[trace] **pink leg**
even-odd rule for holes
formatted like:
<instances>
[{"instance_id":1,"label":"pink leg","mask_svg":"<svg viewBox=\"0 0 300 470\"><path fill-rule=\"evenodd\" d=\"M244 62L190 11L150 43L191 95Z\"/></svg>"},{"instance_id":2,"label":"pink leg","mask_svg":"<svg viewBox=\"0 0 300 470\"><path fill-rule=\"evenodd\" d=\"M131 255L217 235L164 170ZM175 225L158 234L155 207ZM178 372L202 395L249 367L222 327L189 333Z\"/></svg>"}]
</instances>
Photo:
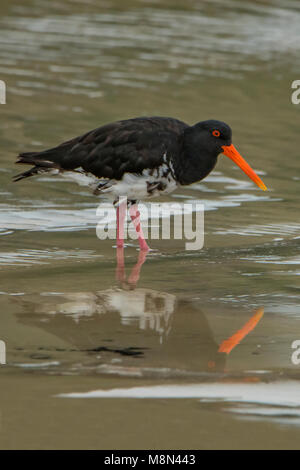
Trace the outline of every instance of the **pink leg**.
<instances>
[{"instance_id":1,"label":"pink leg","mask_svg":"<svg viewBox=\"0 0 300 470\"><path fill-rule=\"evenodd\" d=\"M130 208L129 211L131 219L135 227L135 229L138 235L139 244L142 251L149 251L149 247L144 237L140 222L140 211L139 213L137 204L133 204Z\"/></svg>"},{"instance_id":2,"label":"pink leg","mask_svg":"<svg viewBox=\"0 0 300 470\"><path fill-rule=\"evenodd\" d=\"M116 274L116 278L119 282L124 283L126 279L125 273L124 258L124 248L122 247L117 247L117 261Z\"/></svg>"},{"instance_id":3,"label":"pink leg","mask_svg":"<svg viewBox=\"0 0 300 470\"><path fill-rule=\"evenodd\" d=\"M139 254L138 260L135 266L134 266L130 275L128 278L128 283L131 287L135 288L138 282L139 281L141 268L144 263L146 260L147 255L147 251L143 250L144 251L140 251Z\"/></svg>"},{"instance_id":4,"label":"pink leg","mask_svg":"<svg viewBox=\"0 0 300 470\"><path fill-rule=\"evenodd\" d=\"M117 207L117 247L121 249L124 245L124 223L126 214L127 204L128 203L120 201Z\"/></svg>"}]
</instances>

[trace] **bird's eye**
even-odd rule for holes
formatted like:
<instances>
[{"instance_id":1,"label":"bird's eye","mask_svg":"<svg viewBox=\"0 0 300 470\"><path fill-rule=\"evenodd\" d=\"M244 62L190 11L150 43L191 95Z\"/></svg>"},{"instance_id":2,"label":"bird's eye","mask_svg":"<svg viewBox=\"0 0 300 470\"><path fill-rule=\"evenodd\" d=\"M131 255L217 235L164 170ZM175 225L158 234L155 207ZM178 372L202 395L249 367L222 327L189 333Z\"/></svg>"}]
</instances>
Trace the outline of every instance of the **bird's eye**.
<instances>
[{"instance_id":1,"label":"bird's eye","mask_svg":"<svg viewBox=\"0 0 300 470\"><path fill-rule=\"evenodd\" d=\"M218 130L213 130L212 133L212 135L216 137L220 137L220 131Z\"/></svg>"}]
</instances>

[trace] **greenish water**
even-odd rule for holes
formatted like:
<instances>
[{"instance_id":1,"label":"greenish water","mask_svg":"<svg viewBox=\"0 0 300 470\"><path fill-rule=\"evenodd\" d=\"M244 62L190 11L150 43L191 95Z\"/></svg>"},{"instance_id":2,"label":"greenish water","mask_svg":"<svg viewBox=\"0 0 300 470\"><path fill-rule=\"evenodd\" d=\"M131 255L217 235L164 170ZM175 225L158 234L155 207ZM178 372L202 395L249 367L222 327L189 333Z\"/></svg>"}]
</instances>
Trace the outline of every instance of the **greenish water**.
<instances>
[{"instance_id":1,"label":"greenish water","mask_svg":"<svg viewBox=\"0 0 300 470\"><path fill-rule=\"evenodd\" d=\"M292 343L300 338L299 267L300 222L299 217L299 107L291 103L291 82L299 77L299 39L300 9L297 1L211 1L197 2L165 1L93 2L13 1L0 6L0 78L7 84L7 104L0 107L0 242L0 337L7 345L7 364L0 366L0 448L299 448L300 402L298 390L300 366L292 363ZM177 191L161 202L202 202L205 206L205 247L198 252L184 250L184 242L153 240L136 288L116 281L116 252L111 241L99 241L95 230L98 199L85 188L53 178L40 177L13 185L10 178L20 170L13 165L19 151L47 148L109 121L140 115L171 115L190 123L211 118L223 119L233 127L235 146L262 177L270 191L263 193L223 156L216 169L204 182ZM228 354L219 351L220 345L245 326L260 308L265 313L252 331ZM128 277L138 258L136 242L124 249Z\"/></svg>"}]
</instances>

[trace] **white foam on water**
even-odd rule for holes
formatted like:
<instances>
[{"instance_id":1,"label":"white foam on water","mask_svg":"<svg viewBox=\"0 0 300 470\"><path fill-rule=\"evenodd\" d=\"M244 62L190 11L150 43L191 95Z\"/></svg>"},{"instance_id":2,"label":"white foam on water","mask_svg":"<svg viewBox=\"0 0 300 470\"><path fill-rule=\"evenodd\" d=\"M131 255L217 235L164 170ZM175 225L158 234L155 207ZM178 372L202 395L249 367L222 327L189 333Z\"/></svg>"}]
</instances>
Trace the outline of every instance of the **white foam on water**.
<instances>
[{"instance_id":1,"label":"white foam on water","mask_svg":"<svg viewBox=\"0 0 300 470\"><path fill-rule=\"evenodd\" d=\"M207 399L217 401L221 400L225 402L252 403L266 405L271 405L300 408L300 386L298 381L285 381L284 382L264 383L215 383L162 385L146 386L127 388L118 388L106 390L95 390L87 392L63 393L58 395L59 397L72 398L120 398L143 399L199 399L203 400Z\"/></svg>"},{"instance_id":2,"label":"white foam on water","mask_svg":"<svg viewBox=\"0 0 300 470\"><path fill-rule=\"evenodd\" d=\"M60 364L60 362L56 361L48 361L50 362L31 363L19 363L11 364L15 367L17 367L25 369L42 369L55 366L59 366Z\"/></svg>"}]
</instances>

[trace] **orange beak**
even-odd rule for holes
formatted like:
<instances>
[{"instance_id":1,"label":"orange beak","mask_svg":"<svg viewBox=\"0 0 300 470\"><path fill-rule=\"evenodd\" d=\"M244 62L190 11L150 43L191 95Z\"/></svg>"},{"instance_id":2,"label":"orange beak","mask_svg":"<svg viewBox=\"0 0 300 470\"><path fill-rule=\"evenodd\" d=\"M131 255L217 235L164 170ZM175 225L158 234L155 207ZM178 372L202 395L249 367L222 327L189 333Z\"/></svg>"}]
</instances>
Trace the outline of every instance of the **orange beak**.
<instances>
[{"instance_id":1,"label":"orange beak","mask_svg":"<svg viewBox=\"0 0 300 470\"><path fill-rule=\"evenodd\" d=\"M232 143L231 145L227 146L222 146L223 152L223 153L237 164L246 174L250 179L258 185L262 190L266 191L268 189L260 178L243 158L236 149Z\"/></svg>"}]
</instances>

